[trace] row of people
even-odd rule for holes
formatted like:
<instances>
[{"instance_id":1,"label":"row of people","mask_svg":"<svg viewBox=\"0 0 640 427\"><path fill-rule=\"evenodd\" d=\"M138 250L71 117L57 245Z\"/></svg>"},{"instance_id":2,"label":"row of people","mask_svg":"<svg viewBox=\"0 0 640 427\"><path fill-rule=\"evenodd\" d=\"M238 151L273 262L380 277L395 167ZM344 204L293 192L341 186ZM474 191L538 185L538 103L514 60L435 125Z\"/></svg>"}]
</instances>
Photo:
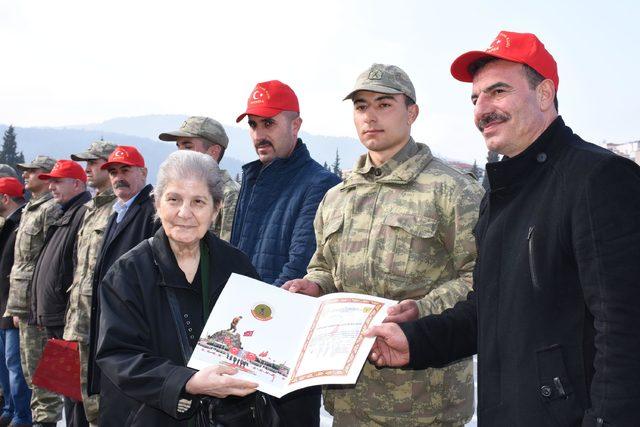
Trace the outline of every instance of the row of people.
<instances>
[{"instance_id":1,"label":"row of people","mask_svg":"<svg viewBox=\"0 0 640 427\"><path fill-rule=\"evenodd\" d=\"M637 361L638 340L630 335L627 323L638 318L630 305L636 293L637 205L640 171L636 165L574 136L558 114L557 91L559 80L555 61L535 35L502 31L487 50L465 53L451 65L454 78L473 83L474 120L490 149L504 155L503 161L486 166L491 188L485 195L477 182L433 157L426 145L413 141L410 128L419 115L415 89L408 76L397 66L374 64L361 75L345 98L352 101L355 129L367 151L343 183L313 161L298 134L302 121L295 93L280 81L259 83L250 94L245 113L258 160L243 167L243 180L234 209L224 200L224 175L217 166L228 140L212 138L225 130L210 118L189 118L178 131L161 134L159 139L176 141L178 147L213 153L173 153L161 166L153 197L145 183L144 161L134 147L115 147L96 169L108 173L116 204L106 205L103 226L86 229L93 235L93 268L84 269L85 287L77 286L78 267L92 262L77 263L69 289L51 277L69 277L69 239L79 249L92 206L101 191L88 204L78 164L44 158L20 166L34 198L24 207L18 230L6 312L17 317L27 381L47 336L81 341L67 332L72 318L84 318L86 342L81 343L84 412L88 420L103 425L319 425L320 390L313 387L277 400L255 392L256 384L232 378L233 369L214 367L195 373L184 365L223 286L232 271L258 278L287 290L312 295L344 291L367 293L403 301L389 311L387 323L368 332L378 340L355 386L326 387L323 398L335 425L463 425L473 415L472 355L479 351L479 419L490 425L633 425L638 382ZM33 387L33 420L42 424L57 421L59 414L60 397ZM67 400L67 419L80 425L82 405ZM207 231L219 222L218 234L230 229L230 245ZM101 391L100 410L90 417L91 394ZM38 181L49 182L52 197L38 190ZM235 210L228 229L222 219L227 208ZM60 323L61 303L68 289L70 295Z\"/></svg>"}]
</instances>

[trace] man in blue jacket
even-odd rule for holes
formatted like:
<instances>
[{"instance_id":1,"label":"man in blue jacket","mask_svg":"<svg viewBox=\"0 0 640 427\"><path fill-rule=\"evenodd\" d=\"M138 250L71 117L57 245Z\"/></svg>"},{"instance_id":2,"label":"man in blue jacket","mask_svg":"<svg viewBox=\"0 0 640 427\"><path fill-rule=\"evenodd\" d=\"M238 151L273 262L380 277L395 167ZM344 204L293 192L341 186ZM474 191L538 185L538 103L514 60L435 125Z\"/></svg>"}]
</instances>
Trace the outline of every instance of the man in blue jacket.
<instances>
[{"instance_id":1,"label":"man in blue jacket","mask_svg":"<svg viewBox=\"0 0 640 427\"><path fill-rule=\"evenodd\" d=\"M325 193L341 180L311 158L307 148L298 135L302 121L297 97L290 87L280 81L274 80L257 84L248 99L246 111L238 117L237 122L248 116L250 135L259 159L243 166L242 185L237 204L230 242L248 255L263 281L279 286L290 280L303 276L316 247L313 224L317 208ZM314 387L290 394L279 400L279 409L285 425L318 426L319 422L320 388Z\"/></svg>"}]
</instances>

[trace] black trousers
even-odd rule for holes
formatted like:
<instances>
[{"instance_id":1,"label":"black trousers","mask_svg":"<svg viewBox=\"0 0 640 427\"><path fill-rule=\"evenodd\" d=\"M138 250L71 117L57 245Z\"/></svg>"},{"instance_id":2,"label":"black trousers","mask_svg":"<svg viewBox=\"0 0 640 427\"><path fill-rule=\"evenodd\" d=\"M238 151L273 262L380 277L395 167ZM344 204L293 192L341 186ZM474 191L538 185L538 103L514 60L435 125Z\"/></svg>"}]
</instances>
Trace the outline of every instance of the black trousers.
<instances>
[{"instance_id":1,"label":"black trousers","mask_svg":"<svg viewBox=\"0 0 640 427\"><path fill-rule=\"evenodd\" d=\"M318 427L320 423L321 389L320 385L299 390L288 394L279 399L274 399L277 403L277 408L281 421L282 427Z\"/></svg>"}]
</instances>

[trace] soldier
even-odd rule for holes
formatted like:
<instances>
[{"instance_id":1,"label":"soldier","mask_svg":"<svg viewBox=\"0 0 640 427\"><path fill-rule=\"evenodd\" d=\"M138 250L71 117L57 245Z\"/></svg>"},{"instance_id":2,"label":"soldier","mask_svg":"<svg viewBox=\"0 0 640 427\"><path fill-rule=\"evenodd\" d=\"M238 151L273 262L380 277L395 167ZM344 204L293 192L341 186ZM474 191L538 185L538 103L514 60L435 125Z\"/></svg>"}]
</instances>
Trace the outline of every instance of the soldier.
<instances>
[{"instance_id":1,"label":"soldier","mask_svg":"<svg viewBox=\"0 0 640 427\"><path fill-rule=\"evenodd\" d=\"M291 291L315 296L340 291L370 294L397 300L407 300L414 318L430 313L439 313L465 297L470 289L476 255L472 228L476 221L478 205L483 192L478 183L432 156L426 145L415 142L410 135L411 127L419 114L414 87L406 73L394 65L374 64L358 77L354 89L344 98L353 100L355 126L361 142L369 151L357 161L352 173L342 184L329 190L319 207L314 224L317 248L304 279L290 281L283 286ZM325 392L325 405L334 417L334 426L372 425L418 425L463 426L473 415L473 366L470 358L443 369L415 371L379 370L366 363L355 386L327 388Z\"/></svg>"},{"instance_id":2,"label":"soldier","mask_svg":"<svg viewBox=\"0 0 640 427\"><path fill-rule=\"evenodd\" d=\"M153 187L146 183L147 171L143 157L134 146L117 146L100 168L108 172L111 185L116 198L112 213L108 219L101 245L95 264L91 286L91 307L89 341L89 354L87 378L89 395L100 393L102 387L117 387L107 380L101 382L101 373L95 362L100 308L98 296L100 283L110 267L118 258L144 240L152 236L160 225L154 221L155 210L152 194ZM112 415L114 411L125 411L130 402L107 402L101 399L98 424L111 425L110 420L118 418Z\"/></svg>"},{"instance_id":3,"label":"soldier","mask_svg":"<svg viewBox=\"0 0 640 427\"><path fill-rule=\"evenodd\" d=\"M96 193L92 200L86 204L87 209L76 241L76 266L72 284L69 290L69 303L66 313L64 335L65 340L78 342L78 346L80 358L80 377L83 412L74 414L75 419L80 419L93 425L97 425L99 404L99 395L89 396L87 392L87 372L89 353L89 335L92 287L92 283L95 264L109 216L115 199L108 172L101 168L115 148L114 144L103 141L98 141L91 144L87 151L70 155L74 161L86 161L86 172L89 186L95 189Z\"/></svg>"},{"instance_id":4,"label":"soldier","mask_svg":"<svg viewBox=\"0 0 640 427\"><path fill-rule=\"evenodd\" d=\"M62 401L58 395L33 385L31 380L43 351L47 336L44 328L28 323L31 290L30 286L38 255L44 244L45 236L51 226L61 214L60 208L48 191L47 183L38 178L39 174L50 172L56 162L52 157L39 155L31 163L17 164L18 169L22 171L26 189L31 192L32 198L24 207L20 224L17 230L13 265L10 276L10 290L6 313L13 316L14 323L19 329L21 363L27 383L32 390L31 409L34 426L55 426L56 422L61 419Z\"/></svg>"},{"instance_id":5,"label":"soldier","mask_svg":"<svg viewBox=\"0 0 640 427\"><path fill-rule=\"evenodd\" d=\"M30 321L45 328L49 338L62 339L64 325L64 316L68 302L68 289L72 283L74 268L73 258L77 233L86 209L85 205L92 197L86 189L86 174L79 164L71 160L58 160L51 172L38 175L39 179L48 181L53 198L62 210L62 216L51 225L45 237L45 243L39 255L33 275L31 289L31 312ZM70 415L74 413L78 402L65 396L64 400L66 420L69 426L77 426Z\"/></svg>"},{"instance_id":6,"label":"soldier","mask_svg":"<svg viewBox=\"0 0 640 427\"><path fill-rule=\"evenodd\" d=\"M178 130L159 134L159 139L163 141L175 141L179 150L193 150L211 156L219 164L229 143L228 137L222 125L216 120L206 117L198 117L194 116L187 119ZM240 184L233 180L227 171L220 169L221 176L223 181L223 204L214 222L212 231L223 240L230 241L231 231L237 201L240 188Z\"/></svg>"}]
</instances>

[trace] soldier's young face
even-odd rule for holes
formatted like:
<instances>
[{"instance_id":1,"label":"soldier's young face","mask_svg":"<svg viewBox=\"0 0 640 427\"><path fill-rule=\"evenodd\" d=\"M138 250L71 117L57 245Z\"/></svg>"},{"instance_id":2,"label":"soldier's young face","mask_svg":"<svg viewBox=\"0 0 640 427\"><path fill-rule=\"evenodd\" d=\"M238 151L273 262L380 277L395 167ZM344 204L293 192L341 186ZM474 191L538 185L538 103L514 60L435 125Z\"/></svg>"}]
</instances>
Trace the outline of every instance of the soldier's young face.
<instances>
[{"instance_id":1,"label":"soldier's young face","mask_svg":"<svg viewBox=\"0 0 640 427\"><path fill-rule=\"evenodd\" d=\"M33 193L40 193L46 190L48 186L47 182L38 178L39 174L48 173L43 169L40 168L36 169L25 169L22 174L25 184L25 188Z\"/></svg>"},{"instance_id":2,"label":"soldier's young face","mask_svg":"<svg viewBox=\"0 0 640 427\"><path fill-rule=\"evenodd\" d=\"M538 90L530 87L523 66L517 63L501 60L496 60L487 64L476 73L473 80L472 94L471 98L474 105L474 121L477 128L481 131L488 149L510 157L514 156L525 150L539 136L546 126L544 115L540 107L539 99L537 95Z\"/></svg>"},{"instance_id":3,"label":"soldier's young face","mask_svg":"<svg viewBox=\"0 0 640 427\"><path fill-rule=\"evenodd\" d=\"M278 158L288 158L295 148L298 134L302 120L296 113L284 111L273 117L269 118L252 115L248 115L249 132L257 154L260 160L263 164L267 164Z\"/></svg>"},{"instance_id":4,"label":"soldier's young face","mask_svg":"<svg viewBox=\"0 0 640 427\"><path fill-rule=\"evenodd\" d=\"M68 201L76 195L80 193L83 189L79 181L74 179L68 178L52 178L48 180L49 188L55 201L60 204L64 203Z\"/></svg>"},{"instance_id":5,"label":"soldier's young face","mask_svg":"<svg viewBox=\"0 0 640 427\"><path fill-rule=\"evenodd\" d=\"M96 159L94 160L87 160L85 170L87 177L87 184L93 188L103 191L111 185L110 183L108 171L99 168L107 161L103 159Z\"/></svg>"},{"instance_id":6,"label":"soldier's young face","mask_svg":"<svg viewBox=\"0 0 640 427\"><path fill-rule=\"evenodd\" d=\"M418 111L417 105L406 106L405 95L399 94L393 95L367 91L357 91L353 98L354 112L354 123L361 143L372 153L382 157L387 160L409 141L411 126L417 117Z\"/></svg>"},{"instance_id":7,"label":"soldier's young face","mask_svg":"<svg viewBox=\"0 0 640 427\"><path fill-rule=\"evenodd\" d=\"M186 245L197 244L209 229L219 210L214 204L205 182L193 179L182 179L169 182L160 198L156 202L157 214L161 221L164 230L170 241Z\"/></svg>"},{"instance_id":8,"label":"soldier's young face","mask_svg":"<svg viewBox=\"0 0 640 427\"><path fill-rule=\"evenodd\" d=\"M137 194L146 185L147 168L131 166L123 164L113 164L108 167L109 176L114 193L119 200L123 202L127 201Z\"/></svg>"}]
</instances>

